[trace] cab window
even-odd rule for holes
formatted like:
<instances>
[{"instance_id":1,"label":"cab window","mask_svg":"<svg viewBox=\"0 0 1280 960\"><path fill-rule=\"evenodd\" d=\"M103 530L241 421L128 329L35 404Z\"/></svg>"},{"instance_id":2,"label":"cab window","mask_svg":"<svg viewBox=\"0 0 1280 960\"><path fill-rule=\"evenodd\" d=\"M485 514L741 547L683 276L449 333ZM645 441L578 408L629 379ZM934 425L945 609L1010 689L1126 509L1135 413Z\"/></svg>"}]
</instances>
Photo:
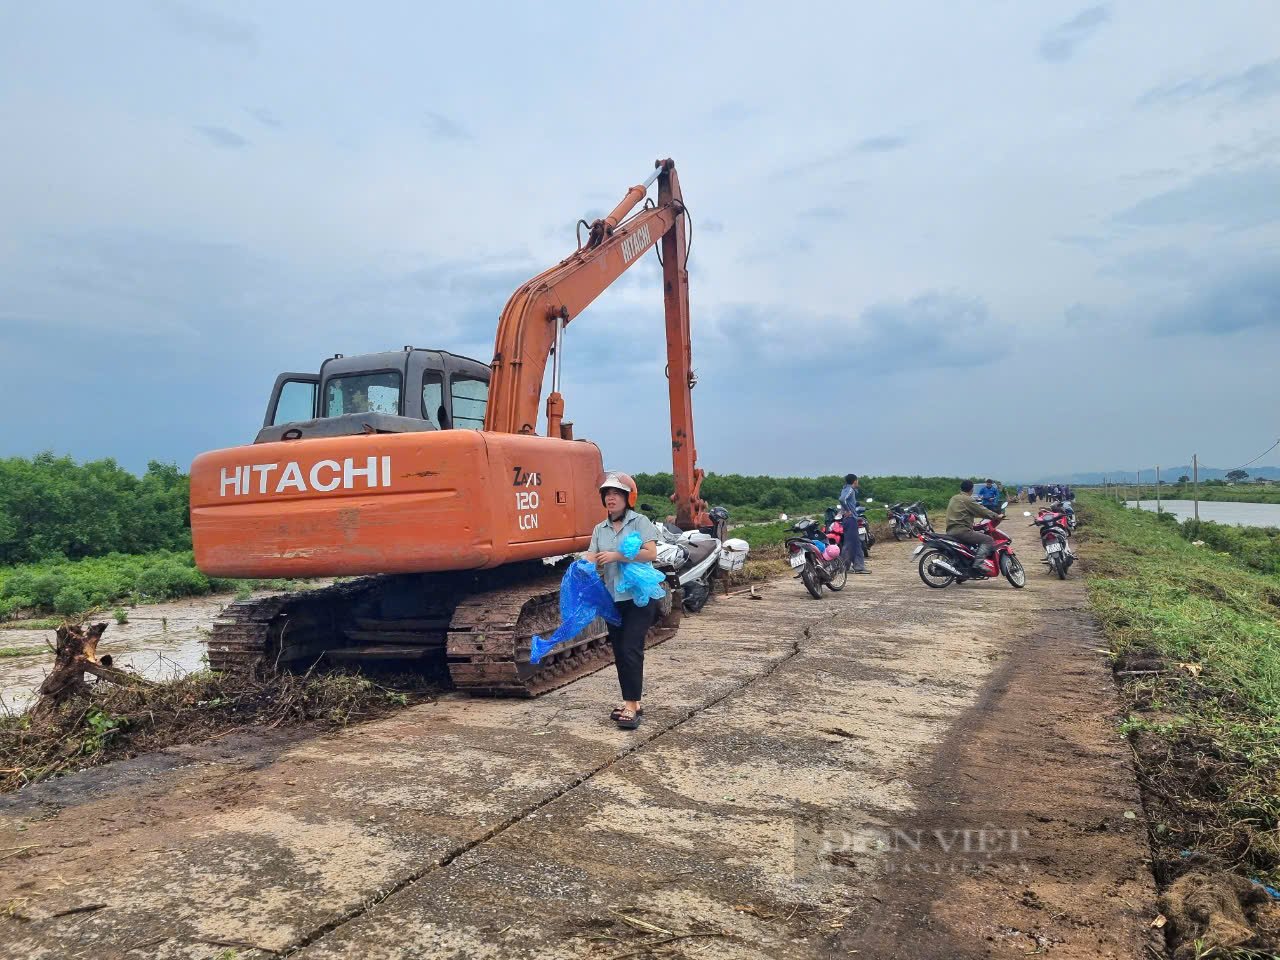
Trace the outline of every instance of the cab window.
<instances>
[{"instance_id":1,"label":"cab window","mask_svg":"<svg viewBox=\"0 0 1280 960\"><path fill-rule=\"evenodd\" d=\"M380 372L333 377L327 381L325 392L325 414L329 417L355 413L371 413L398 414L400 405L401 377L397 371Z\"/></svg>"},{"instance_id":2,"label":"cab window","mask_svg":"<svg viewBox=\"0 0 1280 960\"><path fill-rule=\"evenodd\" d=\"M441 429L446 429L448 426L444 403L443 375L435 371L425 371L422 392L422 417Z\"/></svg>"},{"instance_id":3,"label":"cab window","mask_svg":"<svg viewBox=\"0 0 1280 960\"><path fill-rule=\"evenodd\" d=\"M315 415L315 401L318 388L316 382L291 380L283 382L278 396L272 424L277 425L313 419Z\"/></svg>"},{"instance_id":4,"label":"cab window","mask_svg":"<svg viewBox=\"0 0 1280 960\"><path fill-rule=\"evenodd\" d=\"M462 429L482 429L487 405L488 381L462 375L450 377L453 419L452 427Z\"/></svg>"}]
</instances>

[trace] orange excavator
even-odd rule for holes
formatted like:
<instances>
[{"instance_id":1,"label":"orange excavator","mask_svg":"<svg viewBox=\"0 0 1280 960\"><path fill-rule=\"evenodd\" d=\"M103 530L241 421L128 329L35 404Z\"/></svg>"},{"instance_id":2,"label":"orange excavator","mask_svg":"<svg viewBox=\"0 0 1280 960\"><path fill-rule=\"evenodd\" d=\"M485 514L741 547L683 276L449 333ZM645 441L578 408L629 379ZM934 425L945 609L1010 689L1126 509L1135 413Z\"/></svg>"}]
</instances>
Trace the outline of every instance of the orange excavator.
<instances>
[{"instance_id":1,"label":"orange excavator","mask_svg":"<svg viewBox=\"0 0 1280 960\"><path fill-rule=\"evenodd\" d=\"M414 349L324 360L318 373L284 373L277 380L255 444L202 453L191 469L191 522L197 566L208 575L245 578L352 577L323 588L231 603L207 640L211 667L219 670L253 671L375 661L444 661L455 685L480 694L534 696L608 663L612 656L600 621L535 665L528 662L531 636L556 626L560 573L551 560L585 549L594 526L605 516L597 486L605 472L597 445L574 438L559 386L566 329L589 304L657 244L663 275L676 524L684 529L710 528L694 445L686 213L674 162L666 158L603 219L580 223L578 249L513 292L500 317L490 365L443 351ZM649 642L668 638L679 623L681 598L669 592ZM554 364L543 437L535 432L547 359ZM656 179L657 203L647 196Z\"/></svg>"}]
</instances>

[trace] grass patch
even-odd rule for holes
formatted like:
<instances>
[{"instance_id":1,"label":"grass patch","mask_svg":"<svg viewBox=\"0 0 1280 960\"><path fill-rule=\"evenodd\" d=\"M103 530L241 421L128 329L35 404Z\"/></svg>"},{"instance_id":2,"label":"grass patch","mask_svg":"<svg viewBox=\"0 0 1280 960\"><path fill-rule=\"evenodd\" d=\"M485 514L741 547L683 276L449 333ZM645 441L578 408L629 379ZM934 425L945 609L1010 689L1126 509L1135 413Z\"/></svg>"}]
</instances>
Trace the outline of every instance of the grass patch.
<instances>
[{"instance_id":1,"label":"grass patch","mask_svg":"<svg viewBox=\"0 0 1280 960\"><path fill-rule=\"evenodd\" d=\"M372 679L358 673L330 672L312 675L283 674L262 681L206 671L146 688L95 683L89 696L68 703L48 714L28 713L0 717L0 792L93 766L182 743L198 743L250 725L269 728L314 723L332 727L370 719L428 698L441 688L437 682L417 675Z\"/></svg>"},{"instance_id":2,"label":"grass patch","mask_svg":"<svg viewBox=\"0 0 1280 960\"><path fill-rule=\"evenodd\" d=\"M286 590L302 588L307 582L283 579L239 580L206 576L195 567L192 552L159 550L144 554L114 554L71 561L58 560L0 568L0 621L23 614L55 612L65 617L84 617L92 611L110 612L114 607L116 620L122 624L120 604L146 604L208 594L236 592L245 596L257 589ZM58 626L62 619L17 621L15 628L46 629Z\"/></svg>"},{"instance_id":3,"label":"grass patch","mask_svg":"<svg viewBox=\"0 0 1280 960\"><path fill-rule=\"evenodd\" d=\"M48 654L50 649L46 646L26 646L24 647L0 647L0 659L19 657L41 654L41 653Z\"/></svg>"},{"instance_id":4,"label":"grass patch","mask_svg":"<svg viewBox=\"0 0 1280 960\"><path fill-rule=\"evenodd\" d=\"M1146 512L1126 509L1100 496L1085 496L1082 506L1087 518L1080 535L1091 604L1109 640L1128 713L1122 729L1132 743L1152 830L1153 859L1157 880L1166 885L1186 871L1191 860L1203 858L1275 887L1280 880L1280 608L1280 579L1254 568L1247 551L1195 546L1179 525Z\"/></svg>"},{"instance_id":5,"label":"grass patch","mask_svg":"<svg viewBox=\"0 0 1280 960\"><path fill-rule=\"evenodd\" d=\"M3 623L3 630L44 630L55 629L64 622L61 618L42 618L29 620L13 621Z\"/></svg>"}]
</instances>

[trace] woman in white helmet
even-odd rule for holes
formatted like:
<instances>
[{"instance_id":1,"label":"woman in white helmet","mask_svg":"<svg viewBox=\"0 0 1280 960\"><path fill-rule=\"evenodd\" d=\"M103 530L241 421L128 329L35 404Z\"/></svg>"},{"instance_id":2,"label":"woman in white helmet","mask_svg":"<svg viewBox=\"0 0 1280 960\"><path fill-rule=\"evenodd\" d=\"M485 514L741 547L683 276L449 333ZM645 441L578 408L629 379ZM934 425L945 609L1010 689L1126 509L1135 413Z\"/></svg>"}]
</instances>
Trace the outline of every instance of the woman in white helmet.
<instances>
[{"instance_id":1,"label":"woman in white helmet","mask_svg":"<svg viewBox=\"0 0 1280 960\"><path fill-rule=\"evenodd\" d=\"M649 519L635 511L639 488L628 474L611 472L598 487L608 516L594 530L585 558L596 564L621 616L621 624L608 626L609 638L613 649L623 703L610 714L622 729L637 729L644 712L641 704L645 635L654 621L658 606L655 601L641 607L619 595L620 563L652 563L657 557L657 530ZM643 546L633 558L628 559L619 550L623 538L632 531L639 534Z\"/></svg>"}]
</instances>

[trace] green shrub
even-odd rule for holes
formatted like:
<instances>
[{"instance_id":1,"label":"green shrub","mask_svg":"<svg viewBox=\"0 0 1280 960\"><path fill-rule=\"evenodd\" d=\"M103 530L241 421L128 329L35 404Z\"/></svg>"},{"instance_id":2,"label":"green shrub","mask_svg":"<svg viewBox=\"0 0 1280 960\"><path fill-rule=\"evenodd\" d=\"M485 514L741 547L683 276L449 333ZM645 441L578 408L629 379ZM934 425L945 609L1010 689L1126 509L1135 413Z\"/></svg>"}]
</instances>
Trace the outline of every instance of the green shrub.
<instances>
[{"instance_id":1,"label":"green shrub","mask_svg":"<svg viewBox=\"0 0 1280 960\"><path fill-rule=\"evenodd\" d=\"M172 598L201 595L209 592L209 582L200 572L192 567L183 566L175 562L167 562L147 568L138 578L138 588L146 595L153 598Z\"/></svg>"},{"instance_id":2,"label":"green shrub","mask_svg":"<svg viewBox=\"0 0 1280 960\"><path fill-rule=\"evenodd\" d=\"M128 621L128 612L123 608L116 608L113 612L113 617L118 625L125 625Z\"/></svg>"},{"instance_id":3,"label":"green shrub","mask_svg":"<svg viewBox=\"0 0 1280 960\"><path fill-rule=\"evenodd\" d=\"M0 585L0 598L23 597L30 599L34 597L34 584L36 575L32 570L20 569L8 574Z\"/></svg>"},{"instance_id":4,"label":"green shrub","mask_svg":"<svg viewBox=\"0 0 1280 960\"><path fill-rule=\"evenodd\" d=\"M62 588L57 594L53 603L53 607L56 612L65 616L74 616L81 613L89 607L89 603L83 591L74 586L69 585Z\"/></svg>"},{"instance_id":5,"label":"green shrub","mask_svg":"<svg viewBox=\"0 0 1280 960\"><path fill-rule=\"evenodd\" d=\"M65 575L60 572L46 571L36 575L31 585L31 595L36 605L45 608L54 608L57 597L68 584Z\"/></svg>"}]
</instances>

